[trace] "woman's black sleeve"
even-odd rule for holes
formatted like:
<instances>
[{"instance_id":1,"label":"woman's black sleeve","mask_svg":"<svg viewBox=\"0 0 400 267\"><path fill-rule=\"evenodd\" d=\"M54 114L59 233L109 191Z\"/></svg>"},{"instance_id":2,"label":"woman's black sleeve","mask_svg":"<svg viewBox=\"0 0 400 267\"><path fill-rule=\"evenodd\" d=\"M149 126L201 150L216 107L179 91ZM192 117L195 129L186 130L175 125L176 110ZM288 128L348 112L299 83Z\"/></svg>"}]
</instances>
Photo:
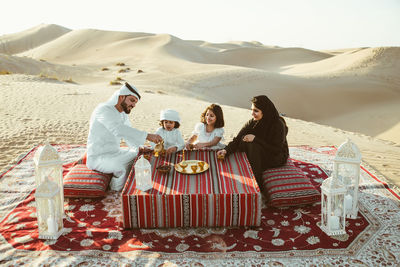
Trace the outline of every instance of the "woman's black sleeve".
<instances>
[{"instance_id":1,"label":"woman's black sleeve","mask_svg":"<svg viewBox=\"0 0 400 267\"><path fill-rule=\"evenodd\" d=\"M244 135L246 135L249 130L252 120L249 120L242 128L239 132L236 137L234 137L232 141L225 147L225 149L227 152L227 154L230 154L236 151L237 151L239 144L242 139Z\"/></svg>"}]
</instances>

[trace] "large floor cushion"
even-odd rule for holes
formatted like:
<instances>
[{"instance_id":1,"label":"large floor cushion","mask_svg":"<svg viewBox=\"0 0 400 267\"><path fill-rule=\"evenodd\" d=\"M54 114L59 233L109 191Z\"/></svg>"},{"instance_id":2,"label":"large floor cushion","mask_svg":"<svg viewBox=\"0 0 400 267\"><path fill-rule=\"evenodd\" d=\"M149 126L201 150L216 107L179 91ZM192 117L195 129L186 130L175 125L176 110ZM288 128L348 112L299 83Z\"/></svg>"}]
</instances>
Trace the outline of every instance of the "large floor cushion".
<instances>
[{"instance_id":1,"label":"large floor cushion","mask_svg":"<svg viewBox=\"0 0 400 267\"><path fill-rule=\"evenodd\" d=\"M108 186L111 178L113 174L107 174L92 170L88 169L85 164L77 164L64 176L64 196L67 197L101 197L105 195Z\"/></svg>"},{"instance_id":2,"label":"large floor cushion","mask_svg":"<svg viewBox=\"0 0 400 267\"><path fill-rule=\"evenodd\" d=\"M294 164L289 160L287 164L281 167L266 170L263 174L263 190L269 200L269 205L276 207L294 206L296 205L311 204L320 201L320 193L312 184L309 178L304 174L302 170L294 166Z\"/></svg>"}]
</instances>

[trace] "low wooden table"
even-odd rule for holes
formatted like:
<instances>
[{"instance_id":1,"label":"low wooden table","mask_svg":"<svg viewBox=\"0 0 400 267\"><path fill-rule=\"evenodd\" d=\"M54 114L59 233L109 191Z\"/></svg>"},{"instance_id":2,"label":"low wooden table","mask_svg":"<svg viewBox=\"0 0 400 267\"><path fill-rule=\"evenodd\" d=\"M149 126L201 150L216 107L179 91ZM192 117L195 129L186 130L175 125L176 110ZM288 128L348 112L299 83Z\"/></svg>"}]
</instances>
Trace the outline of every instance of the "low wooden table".
<instances>
[{"instance_id":1,"label":"low wooden table","mask_svg":"<svg viewBox=\"0 0 400 267\"><path fill-rule=\"evenodd\" d=\"M143 192L136 188L133 166L122 193L123 218L124 228L159 228L182 227L211 227L234 226L259 226L261 219L261 194L245 153L235 153L222 161L218 160L215 151L202 150L200 151L185 151L185 160L201 160L209 163L209 169L203 173L187 175L177 172L172 166L182 160L182 152L175 153L164 158L152 156L150 161L152 168L153 188ZM156 167L163 164L171 164L171 171L165 175L159 172Z\"/></svg>"}]
</instances>

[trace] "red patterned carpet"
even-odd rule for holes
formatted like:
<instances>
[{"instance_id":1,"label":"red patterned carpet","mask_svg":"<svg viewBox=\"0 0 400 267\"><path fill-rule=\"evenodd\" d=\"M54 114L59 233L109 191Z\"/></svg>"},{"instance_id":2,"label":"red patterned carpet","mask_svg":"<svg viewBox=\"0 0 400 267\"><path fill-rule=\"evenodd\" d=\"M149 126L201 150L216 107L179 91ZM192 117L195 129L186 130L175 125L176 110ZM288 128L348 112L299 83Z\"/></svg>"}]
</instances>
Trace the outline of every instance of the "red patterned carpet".
<instances>
[{"instance_id":1,"label":"red patterned carpet","mask_svg":"<svg viewBox=\"0 0 400 267\"><path fill-rule=\"evenodd\" d=\"M391 188L380 178L363 167L361 182L360 212L356 220L347 219L346 235L328 237L318 226L320 219L320 202L313 205L280 209L266 206L262 209L261 227L241 228L140 229L136 230L126 230L122 228L121 198L119 193L110 193L103 199L66 199L65 208L67 217L64 221L65 234L56 241L46 241L38 239L36 212L34 197L34 171L32 157L37 149L33 149L14 166L0 176L0 264L12 266L23 264L32 265L101 265L146 264L158 266L166 264L209 266L217 264L223 266L268 264L273 266L288 265L337 265L396 266L400 265L400 198L395 190ZM331 147L316 148L304 147L291 147L290 152L296 166L302 169L317 188L331 171L335 149ZM56 145L64 162L73 162L83 154L85 146Z\"/></svg>"}]
</instances>

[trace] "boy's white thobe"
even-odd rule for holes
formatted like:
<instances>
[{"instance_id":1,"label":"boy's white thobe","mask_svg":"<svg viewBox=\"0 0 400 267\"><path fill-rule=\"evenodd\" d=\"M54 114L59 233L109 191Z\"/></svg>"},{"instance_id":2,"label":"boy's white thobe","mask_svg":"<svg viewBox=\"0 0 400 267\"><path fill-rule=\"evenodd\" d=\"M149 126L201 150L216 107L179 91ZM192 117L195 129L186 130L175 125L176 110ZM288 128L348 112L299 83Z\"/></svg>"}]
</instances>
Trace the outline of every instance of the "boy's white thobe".
<instances>
[{"instance_id":1,"label":"boy's white thobe","mask_svg":"<svg viewBox=\"0 0 400 267\"><path fill-rule=\"evenodd\" d=\"M160 127L156 130L155 134L159 135L163 138L164 142L164 148L167 149L171 147L177 147L177 151L179 151L183 149L185 145L182 135L179 129L175 128L170 131L166 130L162 127ZM151 142L151 145L154 149L155 144Z\"/></svg>"}]
</instances>

